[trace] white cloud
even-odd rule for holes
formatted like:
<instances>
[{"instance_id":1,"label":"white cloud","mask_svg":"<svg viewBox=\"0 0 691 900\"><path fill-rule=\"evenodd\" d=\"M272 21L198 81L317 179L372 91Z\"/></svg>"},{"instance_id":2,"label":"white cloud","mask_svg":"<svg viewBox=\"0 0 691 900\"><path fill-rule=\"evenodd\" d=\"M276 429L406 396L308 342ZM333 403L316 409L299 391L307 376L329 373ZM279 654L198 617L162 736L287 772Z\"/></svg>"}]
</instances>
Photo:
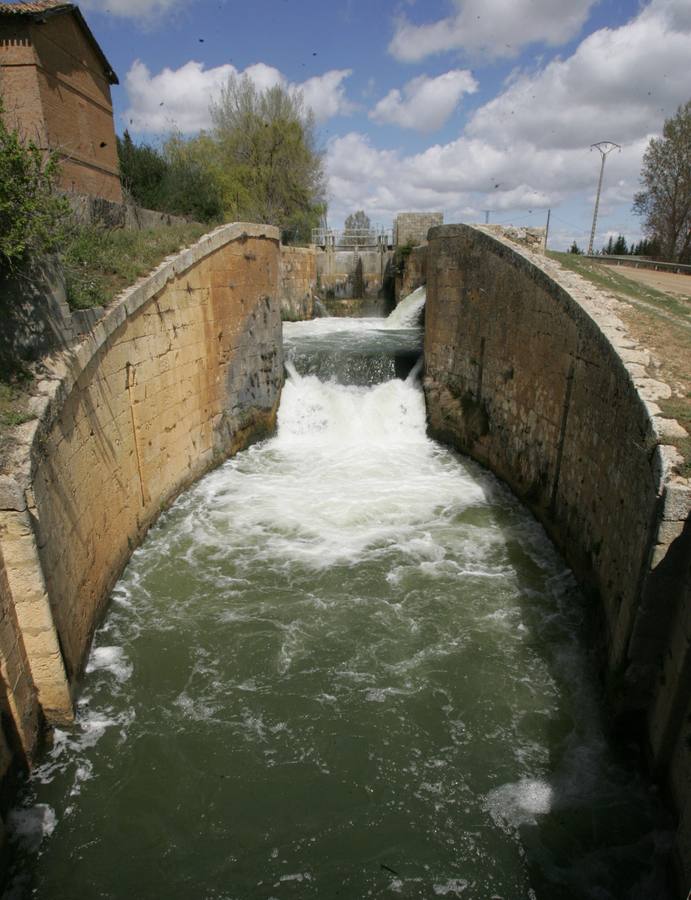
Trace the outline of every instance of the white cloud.
<instances>
[{"instance_id":1,"label":"white cloud","mask_svg":"<svg viewBox=\"0 0 691 900\"><path fill-rule=\"evenodd\" d=\"M600 157L589 145L597 141L612 140L622 145L622 152L612 154L607 161L600 220L604 228L607 214L626 215L637 188L642 157L650 137L660 133L663 124L689 96L688 61L691 57L691 6L687 0L654 0L629 22L616 29L604 28L585 38L569 58L554 60L535 73L516 71L501 94L478 109L459 138L445 144L436 144L413 156L376 150L364 135L352 134L328 144L327 159L331 190L331 215L337 219L340 208L350 211L340 197L357 198L359 206L386 220L402 209L445 209L448 221L464 214L462 210L538 210L574 202L591 210L599 172Z\"/></svg>"},{"instance_id":2,"label":"white cloud","mask_svg":"<svg viewBox=\"0 0 691 900\"><path fill-rule=\"evenodd\" d=\"M278 69L263 63L256 63L239 72L231 63L206 70L201 62L189 61L176 70L166 68L153 76L145 64L136 59L125 77L125 85L129 99L129 106L123 116L126 125L134 130L153 133L169 131L174 128L184 133L192 133L210 126L209 104L217 97L230 75L247 75L261 91L279 84L289 90L301 90L306 104L312 109L318 122L339 114L347 116L354 108L347 98L343 82L351 73L350 69L328 71L322 75L311 78L301 84L290 84Z\"/></svg>"},{"instance_id":3,"label":"white cloud","mask_svg":"<svg viewBox=\"0 0 691 900\"><path fill-rule=\"evenodd\" d=\"M212 99L216 97L231 74L237 74L235 68L229 64L205 71L202 63L191 61L176 70L165 67L159 74L152 75L146 65L139 60L135 60L125 77L125 85L130 104L124 114L125 123L135 131L160 132L176 128L185 133L196 131L207 127L210 123L208 107Z\"/></svg>"},{"instance_id":4,"label":"white cloud","mask_svg":"<svg viewBox=\"0 0 691 900\"><path fill-rule=\"evenodd\" d=\"M597 141L607 139L622 144L635 141L652 130L651 126L670 116L689 94L689 60L691 56L691 23L687 31L674 30L668 12L669 2L652 3L636 19L617 29L601 29L585 39L572 56L564 60L556 59L535 75L518 75L506 91L477 111L467 129L467 134L501 144L511 144L516 141L531 141L537 145L555 148L586 147Z\"/></svg>"},{"instance_id":5,"label":"white cloud","mask_svg":"<svg viewBox=\"0 0 691 900\"><path fill-rule=\"evenodd\" d=\"M259 91L265 91L279 85L285 86L285 80L279 70L272 66L267 65L263 63L257 63L247 67L242 73L235 73L246 75L254 84ZM209 74L214 73L216 69L210 69ZM220 70L226 67L221 65Z\"/></svg>"},{"instance_id":6,"label":"white cloud","mask_svg":"<svg viewBox=\"0 0 691 900\"><path fill-rule=\"evenodd\" d=\"M82 0L80 5L85 9L93 9L106 14L110 14L124 18L132 18L147 21L162 16L180 4L180 0Z\"/></svg>"},{"instance_id":7,"label":"white cloud","mask_svg":"<svg viewBox=\"0 0 691 900\"><path fill-rule=\"evenodd\" d=\"M408 82L401 91L397 89L391 90L384 98L380 100L369 114L370 118L379 123L392 124L425 132L435 130L444 124L456 108L463 94L476 92L478 85L469 70L451 70L435 78L422 75Z\"/></svg>"},{"instance_id":8,"label":"white cloud","mask_svg":"<svg viewBox=\"0 0 691 900\"><path fill-rule=\"evenodd\" d=\"M396 59L406 62L416 62L431 55L453 50L459 50L494 58L511 58L517 55L524 46L539 43L557 47L578 34L596 0L571 0L567 3L550 0L454 0L456 14L429 24L414 25L404 16L397 20L395 33L389 45L389 51Z\"/></svg>"},{"instance_id":9,"label":"white cloud","mask_svg":"<svg viewBox=\"0 0 691 900\"><path fill-rule=\"evenodd\" d=\"M347 99L343 82L352 72L351 68L340 70L331 70L320 76L313 77L296 86L302 91L305 102L313 111L318 123L336 115L348 115L354 111L354 105Z\"/></svg>"},{"instance_id":10,"label":"white cloud","mask_svg":"<svg viewBox=\"0 0 691 900\"><path fill-rule=\"evenodd\" d=\"M535 152L533 145L525 144L509 151L483 141L463 137L444 145L435 145L418 154L406 156L386 150L376 150L365 135L352 133L331 141L327 149L327 169L331 194L331 208L335 213L339 205L350 206L355 196L361 198L360 206L379 209L384 219L403 209L444 209L457 212L468 205L483 209L513 209L544 208L559 201L573 185L590 186L595 170L587 151L571 151L569 157L556 158L547 151ZM570 173L567 181L564 177L565 168Z\"/></svg>"}]
</instances>

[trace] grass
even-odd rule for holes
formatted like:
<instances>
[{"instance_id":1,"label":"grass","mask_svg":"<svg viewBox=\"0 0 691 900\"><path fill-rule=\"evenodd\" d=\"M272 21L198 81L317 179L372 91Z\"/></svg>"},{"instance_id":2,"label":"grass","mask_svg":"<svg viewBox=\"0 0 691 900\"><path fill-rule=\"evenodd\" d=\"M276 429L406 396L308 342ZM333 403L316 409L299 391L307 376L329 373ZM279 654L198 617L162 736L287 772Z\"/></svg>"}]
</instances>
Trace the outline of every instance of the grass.
<instances>
[{"instance_id":1,"label":"grass","mask_svg":"<svg viewBox=\"0 0 691 900\"><path fill-rule=\"evenodd\" d=\"M653 305L663 312L677 316L691 323L691 303L679 298L672 297L652 287L640 284L628 278L619 270L576 254L548 251L547 255L558 262L564 267L581 275L602 289L622 295L631 300Z\"/></svg>"},{"instance_id":2,"label":"grass","mask_svg":"<svg viewBox=\"0 0 691 900\"><path fill-rule=\"evenodd\" d=\"M3 373L0 377L0 429L17 426L33 418L27 411L28 392L31 382L31 376L19 377Z\"/></svg>"},{"instance_id":3,"label":"grass","mask_svg":"<svg viewBox=\"0 0 691 900\"><path fill-rule=\"evenodd\" d=\"M121 291L149 272L167 256L194 242L209 230L211 225L190 224L174 225L140 231L121 229L110 230L96 226L75 228L70 234L61 254L65 271L68 304L74 309L83 309L107 304Z\"/></svg>"},{"instance_id":4,"label":"grass","mask_svg":"<svg viewBox=\"0 0 691 900\"><path fill-rule=\"evenodd\" d=\"M691 327L691 303L668 295L651 287L637 283L609 267L575 254L548 252L549 256L566 268L577 273L597 286L613 294L624 304L621 315L632 337L652 354L653 362L647 369L650 376L671 386L673 396L667 400L657 402L665 417L675 419L691 434ZM691 437L670 440L684 458L678 472L684 477L691 477Z\"/></svg>"},{"instance_id":5,"label":"grass","mask_svg":"<svg viewBox=\"0 0 691 900\"><path fill-rule=\"evenodd\" d=\"M15 428L35 418L29 411L29 404L34 378L30 370L16 361L2 357L0 361L0 475L12 466L11 459L17 444L17 435L14 431Z\"/></svg>"}]
</instances>

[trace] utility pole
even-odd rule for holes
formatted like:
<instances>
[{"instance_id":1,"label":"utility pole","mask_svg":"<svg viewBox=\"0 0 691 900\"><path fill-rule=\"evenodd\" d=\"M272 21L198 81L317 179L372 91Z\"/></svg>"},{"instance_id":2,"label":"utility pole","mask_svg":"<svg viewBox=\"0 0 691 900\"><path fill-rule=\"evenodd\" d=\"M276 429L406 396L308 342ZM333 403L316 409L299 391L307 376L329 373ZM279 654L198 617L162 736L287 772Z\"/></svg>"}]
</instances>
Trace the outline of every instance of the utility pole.
<instances>
[{"instance_id":1,"label":"utility pole","mask_svg":"<svg viewBox=\"0 0 691 900\"><path fill-rule=\"evenodd\" d=\"M547 251L547 246L549 231L550 220L551 214L551 207L547 212L547 217L545 231L544 246L544 250Z\"/></svg>"},{"instance_id":2,"label":"utility pole","mask_svg":"<svg viewBox=\"0 0 691 900\"><path fill-rule=\"evenodd\" d=\"M590 149L597 149L601 155L602 160L594 210L592 227L588 249L588 255L592 255L596 227L599 203L603 179L604 168L607 155L615 149L621 150L621 146L611 141L603 141L591 145Z\"/></svg>"},{"instance_id":3,"label":"utility pole","mask_svg":"<svg viewBox=\"0 0 691 900\"><path fill-rule=\"evenodd\" d=\"M485 224L489 224L490 210L486 210L484 211L485 215Z\"/></svg>"}]
</instances>

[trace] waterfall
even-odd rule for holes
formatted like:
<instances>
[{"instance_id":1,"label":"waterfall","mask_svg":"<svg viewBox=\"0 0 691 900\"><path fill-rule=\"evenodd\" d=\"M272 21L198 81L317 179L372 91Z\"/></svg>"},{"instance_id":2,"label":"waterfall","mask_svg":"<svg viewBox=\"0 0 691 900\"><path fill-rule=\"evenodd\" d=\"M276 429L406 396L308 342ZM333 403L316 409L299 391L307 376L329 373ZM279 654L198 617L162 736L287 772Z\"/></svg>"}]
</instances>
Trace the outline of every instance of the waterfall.
<instances>
[{"instance_id":1,"label":"waterfall","mask_svg":"<svg viewBox=\"0 0 691 900\"><path fill-rule=\"evenodd\" d=\"M420 286L401 300L385 321L385 327L398 329L399 328L405 329L419 324L424 306L426 301L426 286Z\"/></svg>"}]
</instances>

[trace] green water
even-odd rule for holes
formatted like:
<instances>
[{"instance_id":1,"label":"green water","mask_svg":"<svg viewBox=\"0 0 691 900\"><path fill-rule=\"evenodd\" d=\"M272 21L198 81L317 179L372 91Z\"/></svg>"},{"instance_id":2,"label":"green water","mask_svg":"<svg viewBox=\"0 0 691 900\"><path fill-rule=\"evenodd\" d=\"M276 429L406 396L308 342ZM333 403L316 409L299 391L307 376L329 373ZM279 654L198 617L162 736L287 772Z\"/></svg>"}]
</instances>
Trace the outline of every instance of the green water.
<instances>
[{"instance_id":1,"label":"green water","mask_svg":"<svg viewBox=\"0 0 691 900\"><path fill-rule=\"evenodd\" d=\"M374 386L343 385L293 373L284 390L278 436L230 460L184 495L153 529L115 588L108 618L96 637L73 729L56 731L54 746L34 776L12 818L17 856L6 898L434 898L661 898L665 840L654 794L609 744L582 636L582 597L538 525L492 477L426 438L423 396L416 381L389 380L391 362L373 361ZM287 329L296 367L310 373L329 342L355 349L360 384L367 340L391 340L370 324L320 321Z\"/></svg>"}]
</instances>

